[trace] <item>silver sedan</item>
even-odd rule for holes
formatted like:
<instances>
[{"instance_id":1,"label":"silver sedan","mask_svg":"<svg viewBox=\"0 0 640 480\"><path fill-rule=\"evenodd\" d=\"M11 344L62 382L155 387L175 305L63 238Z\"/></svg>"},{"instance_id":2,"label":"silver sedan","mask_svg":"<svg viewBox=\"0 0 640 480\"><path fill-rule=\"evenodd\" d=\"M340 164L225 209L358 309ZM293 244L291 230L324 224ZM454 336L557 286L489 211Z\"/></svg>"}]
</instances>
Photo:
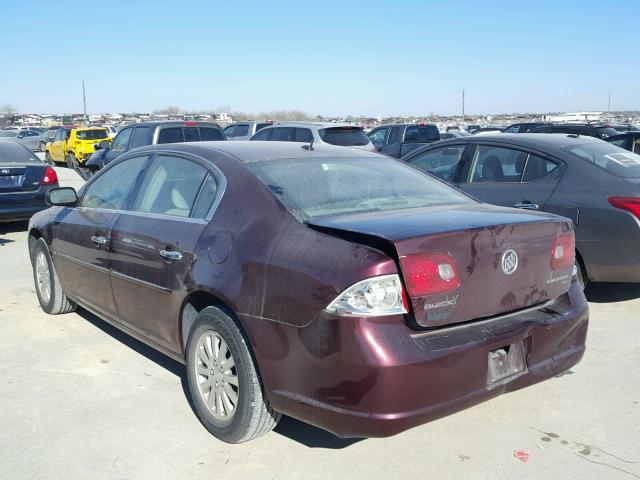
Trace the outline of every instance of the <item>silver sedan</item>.
<instances>
[{"instance_id":1,"label":"silver sedan","mask_svg":"<svg viewBox=\"0 0 640 480\"><path fill-rule=\"evenodd\" d=\"M13 141L21 144L33 151L40 149L40 143L43 137L40 132L28 129L26 130L4 130L0 131L0 141Z\"/></svg>"}]
</instances>

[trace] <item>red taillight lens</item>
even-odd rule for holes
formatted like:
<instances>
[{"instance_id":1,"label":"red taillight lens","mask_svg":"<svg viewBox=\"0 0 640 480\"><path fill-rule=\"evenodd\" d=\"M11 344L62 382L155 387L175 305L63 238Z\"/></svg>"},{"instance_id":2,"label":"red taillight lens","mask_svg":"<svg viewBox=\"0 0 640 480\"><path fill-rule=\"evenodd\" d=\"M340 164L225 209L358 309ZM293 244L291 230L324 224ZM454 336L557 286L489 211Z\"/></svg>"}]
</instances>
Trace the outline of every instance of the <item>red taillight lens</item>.
<instances>
[{"instance_id":1,"label":"red taillight lens","mask_svg":"<svg viewBox=\"0 0 640 480\"><path fill-rule=\"evenodd\" d=\"M451 256L445 253L431 253L406 256L400 259L400 263L403 271L405 283L410 297L416 297L450 292L456 290L460 284L460 279L458 274L457 265Z\"/></svg>"},{"instance_id":2,"label":"red taillight lens","mask_svg":"<svg viewBox=\"0 0 640 480\"><path fill-rule=\"evenodd\" d=\"M575 259L575 237L573 232L567 232L556 237L553 242L551 253L551 266L553 270L564 269L568 268L574 265Z\"/></svg>"},{"instance_id":3,"label":"red taillight lens","mask_svg":"<svg viewBox=\"0 0 640 480\"><path fill-rule=\"evenodd\" d=\"M611 196L607 198L611 205L617 208L625 210L631 213L635 216L640 219L640 198Z\"/></svg>"},{"instance_id":4,"label":"red taillight lens","mask_svg":"<svg viewBox=\"0 0 640 480\"><path fill-rule=\"evenodd\" d=\"M41 183L43 185L49 185L56 184L58 183L58 179L57 175L55 171L52 167L48 166L45 171L44 176Z\"/></svg>"}]
</instances>

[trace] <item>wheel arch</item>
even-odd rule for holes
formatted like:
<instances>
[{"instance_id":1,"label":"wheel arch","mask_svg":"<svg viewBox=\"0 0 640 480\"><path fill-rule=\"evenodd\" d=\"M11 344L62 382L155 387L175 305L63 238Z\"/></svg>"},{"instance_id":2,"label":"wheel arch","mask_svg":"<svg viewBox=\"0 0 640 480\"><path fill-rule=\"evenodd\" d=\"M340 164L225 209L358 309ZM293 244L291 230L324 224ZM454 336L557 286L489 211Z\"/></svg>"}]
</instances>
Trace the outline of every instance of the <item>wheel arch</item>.
<instances>
[{"instance_id":1,"label":"wheel arch","mask_svg":"<svg viewBox=\"0 0 640 480\"><path fill-rule=\"evenodd\" d=\"M40 230L36 228L31 228L28 234L28 247L30 259L33 259L33 254L35 247L36 243L39 239L44 238Z\"/></svg>"}]
</instances>

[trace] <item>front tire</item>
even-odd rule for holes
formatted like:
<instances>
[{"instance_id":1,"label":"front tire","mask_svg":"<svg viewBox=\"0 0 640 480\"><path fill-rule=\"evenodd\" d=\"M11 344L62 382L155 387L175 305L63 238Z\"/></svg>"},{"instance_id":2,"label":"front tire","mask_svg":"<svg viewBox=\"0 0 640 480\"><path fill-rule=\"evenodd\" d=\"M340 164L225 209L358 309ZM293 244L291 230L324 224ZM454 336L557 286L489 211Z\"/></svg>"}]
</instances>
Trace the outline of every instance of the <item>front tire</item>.
<instances>
[{"instance_id":1,"label":"front tire","mask_svg":"<svg viewBox=\"0 0 640 480\"><path fill-rule=\"evenodd\" d=\"M195 410L201 422L214 436L228 443L239 443L254 439L272 430L281 418L281 414L272 409L264 394L248 342L232 318L220 309L215 307L207 307L198 314L189 335L186 346L186 361L188 386Z\"/></svg>"},{"instance_id":2,"label":"front tire","mask_svg":"<svg viewBox=\"0 0 640 480\"><path fill-rule=\"evenodd\" d=\"M62 288L54 268L48 248L44 240L39 238L35 245L32 258L32 263L36 293L41 307L46 313L53 315L69 313L77 309L77 304L67 298Z\"/></svg>"}]
</instances>

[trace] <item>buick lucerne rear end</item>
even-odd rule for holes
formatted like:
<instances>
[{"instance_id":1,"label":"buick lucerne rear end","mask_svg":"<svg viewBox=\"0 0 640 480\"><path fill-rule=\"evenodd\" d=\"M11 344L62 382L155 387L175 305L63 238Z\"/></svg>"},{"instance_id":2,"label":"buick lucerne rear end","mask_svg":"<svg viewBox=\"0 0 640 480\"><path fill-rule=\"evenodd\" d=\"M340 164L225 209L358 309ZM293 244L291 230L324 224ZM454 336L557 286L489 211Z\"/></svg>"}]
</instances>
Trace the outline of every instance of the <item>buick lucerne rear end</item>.
<instances>
[{"instance_id":1,"label":"buick lucerne rear end","mask_svg":"<svg viewBox=\"0 0 640 480\"><path fill-rule=\"evenodd\" d=\"M189 386L197 414L211 433L228 442L242 442L268 432L284 413L345 437L388 436L561 373L578 363L584 352L588 321L587 302L574 277L574 240L572 223L563 217L485 205L406 164L375 154L331 146L304 148L297 144L253 141L148 147L126 155L89 182L78 200L68 199L31 220L31 252L35 265L49 264L49 302L43 302L35 270L37 292L44 310L60 314L56 296L89 309L186 364ZM95 296L95 289L82 289L79 277L96 275L96 268L82 270L69 244L83 243L84 261L90 244L82 236L101 239L97 246L102 286L113 291ZM126 184L114 177L118 198L96 198L110 195L101 185L110 174L128 179Z\"/></svg>"}]
</instances>

